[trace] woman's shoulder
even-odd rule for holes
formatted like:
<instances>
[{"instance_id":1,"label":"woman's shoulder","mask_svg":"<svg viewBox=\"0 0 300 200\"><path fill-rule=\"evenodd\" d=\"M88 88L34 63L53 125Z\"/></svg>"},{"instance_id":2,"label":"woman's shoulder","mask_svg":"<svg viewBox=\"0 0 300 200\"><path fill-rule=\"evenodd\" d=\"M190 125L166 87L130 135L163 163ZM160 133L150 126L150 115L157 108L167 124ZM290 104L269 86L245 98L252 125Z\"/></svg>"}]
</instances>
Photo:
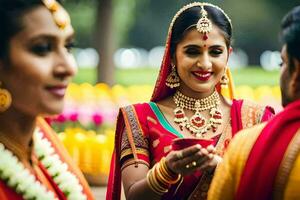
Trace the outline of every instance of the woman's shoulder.
<instances>
[{"instance_id":1,"label":"woman's shoulder","mask_svg":"<svg viewBox=\"0 0 300 200\"><path fill-rule=\"evenodd\" d=\"M274 109L271 106L263 104L258 103L251 100L249 100L243 99L245 100L241 100L243 101L243 105L244 109L249 110L254 110L258 112L258 111L263 112L268 111L272 113L274 113Z\"/></svg>"},{"instance_id":2,"label":"woman's shoulder","mask_svg":"<svg viewBox=\"0 0 300 200\"><path fill-rule=\"evenodd\" d=\"M151 104L154 102L145 102L141 103L137 103L124 106L123 106L120 108L125 110L132 109L133 109L138 112L140 111L144 111L144 112L150 109L151 108Z\"/></svg>"},{"instance_id":3,"label":"woman's shoulder","mask_svg":"<svg viewBox=\"0 0 300 200\"><path fill-rule=\"evenodd\" d=\"M248 100L245 99L241 100L236 100L238 101L242 101L241 111L242 117L242 118L247 119L245 118L249 119L244 121L252 122L247 125L249 126L253 126L251 125L257 124L263 121L266 121L272 117L275 113L273 108L267 105L260 104L251 100Z\"/></svg>"}]
</instances>

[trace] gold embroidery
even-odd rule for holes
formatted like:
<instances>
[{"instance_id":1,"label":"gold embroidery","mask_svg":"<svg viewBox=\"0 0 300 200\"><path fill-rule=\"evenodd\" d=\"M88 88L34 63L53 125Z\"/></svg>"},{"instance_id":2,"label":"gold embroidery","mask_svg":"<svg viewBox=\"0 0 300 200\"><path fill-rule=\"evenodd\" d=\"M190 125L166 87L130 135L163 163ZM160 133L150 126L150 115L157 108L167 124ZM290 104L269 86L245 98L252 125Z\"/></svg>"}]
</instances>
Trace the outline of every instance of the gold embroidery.
<instances>
[{"instance_id":1,"label":"gold embroidery","mask_svg":"<svg viewBox=\"0 0 300 200\"><path fill-rule=\"evenodd\" d=\"M157 140L154 140L152 144L153 148L156 148L160 142L159 139L155 139Z\"/></svg>"},{"instance_id":2,"label":"gold embroidery","mask_svg":"<svg viewBox=\"0 0 300 200\"><path fill-rule=\"evenodd\" d=\"M165 146L164 149L164 153L166 153L170 151L171 150L171 146L169 145L170 146Z\"/></svg>"},{"instance_id":3,"label":"gold embroidery","mask_svg":"<svg viewBox=\"0 0 300 200\"><path fill-rule=\"evenodd\" d=\"M133 154L132 149L130 148L128 149L126 149L121 152L121 159L122 159L126 156ZM143 149L139 148L136 148L136 151L138 154L142 154L146 156L149 156L149 154L148 150Z\"/></svg>"},{"instance_id":4,"label":"gold embroidery","mask_svg":"<svg viewBox=\"0 0 300 200\"><path fill-rule=\"evenodd\" d=\"M147 120L153 123L153 124L157 124L157 121L151 117L149 116L147 116Z\"/></svg>"},{"instance_id":5,"label":"gold embroidery","mask_svg":"<svg viewBox=\"0 0 300 200\"><path fill-rule=\"evenodd\" d=\"M249 101L244 101L242 107L241 113L242 113L241 117L242 119L243 128L248 128L253 126L261 122L261 118L262 116L264 111L264 107L257 104L253 102Z\"/></svg>"},{"instance_id":6,"label":"gold embroidery","mask_svg":"<svg viewBox=\"0 0 300 200\"><path fill-rule=\"evenodd\" d=\"M134 106L130 105L132 106L128 106L121 109L124 118L125 128L126 128L123 133L122 137L121 148L121 155L123 155L123 151L129 148L131 149L133 156L136 161L136 167L138 163L138 159L137 154L139 152L144 152L148 150L149 146L148 139L144 137L144 134L138 119ZM148 151L147 154L148 156Z\"/></svg>"},{"instance_id":7,"label":"gold embroidery","mask_svg":"<svg viewBox=\"0 0 300 200\"><path fill-rule=\"evenodd\" d=\"M290 143L284 155L284 157L281 163L275 180L274 189L274 196L273 194L274 199L284 199L284 193L288 180L289 176L290 178L290 173L293 167L293 165L299 153L300 149L300 130L299 128L296 134L295 134Z\"/></svg>"}]
</instances>

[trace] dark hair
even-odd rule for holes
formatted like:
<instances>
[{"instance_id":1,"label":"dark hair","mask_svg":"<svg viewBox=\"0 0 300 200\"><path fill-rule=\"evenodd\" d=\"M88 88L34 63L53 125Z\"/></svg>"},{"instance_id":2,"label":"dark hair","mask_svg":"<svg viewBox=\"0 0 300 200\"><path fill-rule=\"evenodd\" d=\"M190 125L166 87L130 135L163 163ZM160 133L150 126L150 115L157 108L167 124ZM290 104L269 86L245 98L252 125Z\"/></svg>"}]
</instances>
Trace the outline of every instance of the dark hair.
<instances>
[{"instance_id":1,"label":"dark hair","mask_svg":"<svg viewBox=\"0 0 300 200\"><path fill-rule=\"evenodd\" d=\"M281 37L283 41L287 46L287 50L289 61L289 69L291 73L294 69L293 58L297 58L300 62L300 6L298 6L293 9L283 18L281 26L282 30L281 33Z\"/></svg>"},{"instance_id":2,"label":"dark hair","mask_svg":"<svg viewBox=\"0 0 300 200\"><path fill-rule=\"evenodd\" d=\"M23 29L22 19L23 15L30 11L30 10L35 8L38 6L43 5L42 0L0 0L0 55L0 59L7 59L9 48L10 39Z\"/></svg>"},{"instance_id":3,"label":"dark hair","mask_svg":"<svg viewBox=\"0 0 300 200\"><path fill-rule=\"evenodd\" d=\"M189 8L182 13L180 15L175 21L175 22L172 29L171 44L170 50L171 56L173 56L175 52L177 44L181 41L184 36L185 31L193 25L197 26L196 25L201 16L200 12L201 8L200 6L196 6ZM215 25L219 27L219 28L222 32L224 36L227 47L229 47L231 43L232 34L232 30L230 21L229 20L224 14L222 11L212 6L206 5L204 7L208 14L208 17L212 22Z\"/></svg>"}]
</instances>

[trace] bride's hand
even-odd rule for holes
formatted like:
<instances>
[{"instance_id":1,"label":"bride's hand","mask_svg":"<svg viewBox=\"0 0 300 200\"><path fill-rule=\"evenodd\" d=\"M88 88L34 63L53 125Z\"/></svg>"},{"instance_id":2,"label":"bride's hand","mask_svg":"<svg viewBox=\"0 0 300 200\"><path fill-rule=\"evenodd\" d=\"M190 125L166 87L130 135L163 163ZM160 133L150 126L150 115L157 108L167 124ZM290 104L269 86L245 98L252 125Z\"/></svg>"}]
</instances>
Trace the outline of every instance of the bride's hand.
<instances>
[{"instance_id":1,"label":"bride's hand","mask_svg":"<svg viewBox=\"0 0 300 200\"><path fill-rule=\"evenodd\" d=\"M219 163L222 162L222 157L216 154L216 150L214 146L211 145L206 148L207 149L202 150L203 153L208 159L201 163L199 168L201 171L214 170Z\"/></svg>"},{"instance_id":2,"label":"bride's hand","mask_svg":"<svg viewBox=\"0 0 300 200\"><path fill-rule=\"evenodd\" d=\"M168 168L173 172L177 174L185 175L190 174L197 170L199 166L197 162L198 160L202 159L203 156L201 152L201 145L197 144L183 149L182 150L172 151L166 156L166 163Z\"/></svg>"}]
</instances>

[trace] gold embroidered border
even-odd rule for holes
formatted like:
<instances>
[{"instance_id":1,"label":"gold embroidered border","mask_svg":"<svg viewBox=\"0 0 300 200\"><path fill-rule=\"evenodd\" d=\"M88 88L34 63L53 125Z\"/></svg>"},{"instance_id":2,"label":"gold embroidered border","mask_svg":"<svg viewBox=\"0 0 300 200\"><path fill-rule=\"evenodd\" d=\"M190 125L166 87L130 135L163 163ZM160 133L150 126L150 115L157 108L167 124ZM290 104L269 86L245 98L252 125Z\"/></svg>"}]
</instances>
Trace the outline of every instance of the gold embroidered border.
<instances>
[{"instance_id":1,"label":"gold embroidered border","mask_svg":"<svg viewBox=\"0 0 300 200\"><path fill-rule=\"evenodd\" d=\"M300 130L299 128L296 134L295 134L286 151L284 155L284 157L281 163L275 180L273 198L276 200L283 199L284 195L284 193L289 177L291 171L293 167L293 165L300 151Z\"/></svg>"},{"instance_id":2,"label":"gold embroidered border","mask_svg":"<svg viewBox=\"0 0 300 200\"><path fill-rule=\"evenodd\" d=\"M121 159L122 159L126 156L131 155L129 154L133 154L132 149L128 148L130 149L126 149L121 152ZM147 150L140 148L136 148L136 152L139 154L142 154L149 157L149 152Z\"/></svg>"},{"instance_id":3,"label":"gold embroidered border","mask_svg":"<svg viewBox=\"0 0 300 200\"><path fill-rule=\"evenodd\" d=\"M144 140L144 134L138 119L134 106L130 105L131 106L124 107L122 110L124 118L128 140L129 141L133 156L136 161L136 166L138 162L136 143L138 144L141 143L142 147L144 142L146 147L148 147L147 140Z\"/></svg>"},{"instance_id":4,"label":"gold embroidered border","mask_svg":"<svg viewBox=\"0 0 300 200\"><path fill-rule=\"evenodd\" d=\"M241 115L242 121L243 129L251 127L255 125L256 124L261 122L261 118L264 111L264 108L261 106L253 102L249 101L244 101L242 107L241 111Z\"/></svg>"}]
</instances>

